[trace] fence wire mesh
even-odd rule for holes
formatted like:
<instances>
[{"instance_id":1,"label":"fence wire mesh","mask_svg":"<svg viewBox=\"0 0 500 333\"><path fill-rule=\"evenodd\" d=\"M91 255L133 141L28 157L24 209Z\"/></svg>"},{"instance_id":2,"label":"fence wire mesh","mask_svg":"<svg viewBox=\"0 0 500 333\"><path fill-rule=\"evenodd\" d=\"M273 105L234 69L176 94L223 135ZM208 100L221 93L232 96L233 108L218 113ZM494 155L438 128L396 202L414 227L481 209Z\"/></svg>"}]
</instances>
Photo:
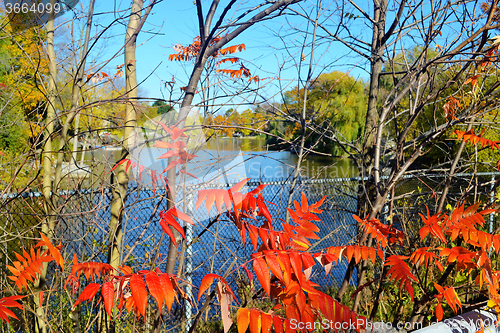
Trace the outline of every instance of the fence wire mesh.
<instances>
[{"instance_id":1,"label":"fence wire mesh","mask_svg":"<svg viewBox=\"0 0 500 333\"><path fill-rule=\"evenodd\" d=\"M212 273L225 276L241 302L247 302L248 288L259 288L256 278L252 287L243 268L254 251L249 238L243 243L236 227L222 214L219 219L214 219L218 214L215 204L209 212L203 204L196 210L197 190L211 188L228 189L235 184L226 183L211 185L192 185L185 187L178 197L178 207L192 217L195 226L186 225L186 240L180 248L177 273L185 282L186 293L195 300L198 292L197 287L205 274ZM75 253L80 261L107 261L111 196L109 189L62 192L59 194L56 221L57 238L63 245L68 261ZM164 271L168 252L168 237L163 236L159 221L161 211L167 208L166 191L159 189L152 189L130 186L126 200L123 216L122 264L132 267L135 271L157 267ZM320 239L312 245L315 253L327 247L354 244L358 236L356 223L352 216L356 213L358 191L368 180L357 178L342 178L316 180L302 179L297 182L292 194L293 199L300 201L300 196L303 192L311 204L326 196L319 222ZM11 273L5 268L16 259L14 252L20 252L22 248L28 248L37 235L44 217L43 198L38 192L4 195L0 211L2 232L0 236L2 283L4 287L10 282L5 277ZM425 212L426 206L433 210L446 181L444 175L426 175L417 177L408 177L399 182L394 191L393 222L398 228L398 220L412 221L416 225L420 224L419 212ZM488 202L492 201L498 177L495 173L473 175L465 174L455 176L447 198L450 205L466 200ZM292 182L286 179L270 180L249 181L241 191L246 192L262 184L266 185L262 194L268 205L276 229L280 230L280 219L284 219ZM165 324L165 329L177 331L182 327L178 324L183 318L189 318L198 312L205 300L202 296L201 302L183 300L181 305L176 306ZM334 288L342 282L347 264L344 260L326 276L323 270L314 270L311 279L325 289ZM218 321L218 308L211 306L201 320ZM418 228L403 230L411 237L418 238ZM491 220L490 230L496 230L496 221ZM388 206L381 218L388 218ZM355 274L352 283L356 282Z\"/></svg>"}]
</instances>

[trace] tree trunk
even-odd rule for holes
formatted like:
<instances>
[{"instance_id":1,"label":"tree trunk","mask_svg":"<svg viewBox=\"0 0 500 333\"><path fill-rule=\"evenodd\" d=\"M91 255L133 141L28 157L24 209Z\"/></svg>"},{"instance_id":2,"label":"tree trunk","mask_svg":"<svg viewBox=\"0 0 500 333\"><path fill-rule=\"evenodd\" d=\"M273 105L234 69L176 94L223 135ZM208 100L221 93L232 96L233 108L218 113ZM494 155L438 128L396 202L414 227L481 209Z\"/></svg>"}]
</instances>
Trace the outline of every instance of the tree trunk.
<instances>
[{"instance_id":1,"label":"tree trunk","mask_svg":"<svg viewBox=\"0 0 500 333\"><path fill-rule=\"evenodd\" d=\"M123 146L121 159L125 159L129 154L135 143L134 130L136 125L137 115L136 107L137 91L136 59L135 57L136 43L143 4L142 0L133 0L130 18L128 23L125 44L125 65L126 87L128 101L126 105L126 115L124 129ZM120 264L120 254L123 235L122 226L123 209L126 198L129 178L126 168L126 163L121 163L115 170L115 187L113 190L113 199L110 210L111 214L110 226L108 263L116 269Z\"/></svg>"},{"instance_id":2,"label":"tree trunk","mask_svg":"<svg viewBox=\"0 0 500 333\"><path fill-rule=\"evenodd\" d=\"M205 65L209 57L221 48L254 24L275 12L284 8L289 5L301 1L299 0L277 0L274 4L258 13L254 16L231 32L226 35L213 45L209 46L215 32L222 23L222 17L212 28L211 23L216 9L218 5L218 1L213 1L209 12L205 20L203 20L203 13L201 10L201 4L197 2L198 14L200 27L200 38L202 42L200 54L199 54L186 89L186 93L183 99L177 120L177 128L184 129L185 121L190 110L195 93ZM175 175L175 169L170 169L167 174L167 178L170 188L174 193L168 192L168 208L174 207L175 187L176 182ZM174 272L178 249L170 242L167 260L167 267L166 272L170 274ZM174 237L178 240L177 244L180 244L180 236L177 231L171 228ZM236 1L232 0L224 9L225 14ZM172 162L173 158L168 161Z\"/></svg>"},{"instance_id":3,"label":"tree trunk","mask_svg":"<svg viewBox=\"0 0 500 333\"><path fill-rule=\"evenodd\" d=\"M368 105L365 123L365 128L362 153L362 159L360 164L361 170L360 174L362 178L358 191L358 198L357 213L362 218L368 215L371 210L372 200L378 198L379 194L375 185L371 178L373 171L373 155L378 116L377 108L379 89L379 80L382 69L383 61L382 57L385 45L384 40L387 9L387 0L374 0L374 20L372 40L371 70ZM355 263L352 259L347 270L342 284L337 295L337 299L342 299L343 295L346 291L353 274ZM360 266L361 269L358 276L358 285L361 285L365 275L366 265L363 260ZM355 297L354 308L357 309L359 302L360 292ZM371 245L371 238L368 243ZM362 241L367 240L363 237ZM363 178L368 177L366 181Z\"/></svg>"},{"instance_id":4,"label":"tree trunk","mask_svg":"<svg viewBox=\"0 0 500 333\"><path fill-rule=\"evenodd\" d=\"M136 42L141 20L141 12L143 8L143 0L133 0L132 6L126 33L125 44L125 71L127 98L123 143L121 156L121 160L127 158L135 144L135 137L134 130L136 126L137 116L136 104L137 96L137 80L135 50L136 50ZM108 255L108 263L117 270L121 263L123 232L122 228L123 222L123 212L126 201L130 170L126 168L127 163L123 163L118 165L114 172L115 176L111 179L114 186L112 194L113 197L110 209L111 214L108 241L109 246ZM114 322L108 318L108 315L102 311L102 315L104 319L104 332L115 332Z\"/></svg>"},{"instance_id":5,"label":"tree trunk","mask_svg":"<svg viewBox=\"0 0 500 333\"><path fill-rule=\"evenodd\" d=\"M181 129L184 128L185 121L189 113L191 104L204 68L206 61L206 57L202 57L197 63L192 74L186 91L186 95L182 103L177 120L177 127ZM167 197L167 208L169 209L175 206L176 190L176 168L171 168L167 173L167 180L169 185L169 189ZM178 251L178 247L170 239L166 268L166 273L170 274L174 274ZM177 244L181 244L181 237L178 231L171 227L170 228L176 240ZM175 157L168 159L170 164L175 158Z\"/></svg>"},{"instance_id":6,"label":"tree trunk","mask_svg":"<svg viewBox=\"0 0 500 333\"><path fill-rule=\"evenodd\" d=\"M51 239L54 237L55 221L54 212L55 207L52 198L52 181L51 177L52 159L52 136L54 132L56 87L56 78L57 74L56 59L54 48L54 24L55 16L54 12L50 12L48 17L47 30L47 55L49 59L49 78L47 96L47 111L46 124L44 132L44 144L42 156L43 168L43 184L44 210L46 217L42 224L42 233ZM44 314L43 307L37 302L35 302L36 310L36 323L35 332L43 333L47 332L47 327L44 318ZM39 279L34 283L35 290L42 290L44 286L47 270L47 263L43 263ZM54 7L56 0L50 0L50 4Z\"/></svg>"}]
</instances>

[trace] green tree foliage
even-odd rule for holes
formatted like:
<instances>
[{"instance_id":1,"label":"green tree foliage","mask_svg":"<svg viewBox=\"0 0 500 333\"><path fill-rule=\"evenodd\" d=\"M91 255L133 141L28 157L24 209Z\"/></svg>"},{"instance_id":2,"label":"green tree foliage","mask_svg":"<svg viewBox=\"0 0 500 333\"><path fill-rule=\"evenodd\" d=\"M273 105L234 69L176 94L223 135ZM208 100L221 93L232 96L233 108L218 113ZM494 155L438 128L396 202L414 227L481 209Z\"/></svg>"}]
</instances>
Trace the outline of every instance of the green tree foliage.
<instances>
[{"instance_id":1,"label":"green tree foliage","mask_svg":"<svg viewBox=\"0 0 500 333\"><path fill-rule=\"evenodd\" d=\"M399 81L407 71L420 62L425 61L429 61L437 56L437 52L431 49L425 50L420 46L416 46L396 55L390 62L385 64L382 70L383 74L380 80L379 102L385 100L389 92L397 86ZM409 134L410 138L414 138L431 129L434 125L431 119L438 117L436 120L441 122L446 118L442 112L433 115L434 105L428 105L423 112L427 115L416 119ZM410 96L414 99L415 94L421 93L414 90L409 90L406 96L398 102L396 110L395 120L397 121L398 126L397 130L391 126L394 136L407 122L413 105L410 105ZM446 83L446 81L451 79L456 70L450 65L447 69L443 64L442 68L435 69L420 81L424 84L431 75L435 76L439 83ZM449 96L452 90L443 91L443 96ZM400 85L397 89L401 91L407 88L405 85ZM437 104L442 107L445 102L444 100ZM378 109L382 108L381 104ZM425 93L429 94L429 90Z\"/></svg>"},{"instance_id":2,"label":"green tree foliage","mask_svg":"<svg viewBox=\"0 0 500 333\"><path fill-rule=\"evenodd\" d=\"M396 55L391 61L383 66L380 81L379 99L380 103L385 100L390 92L398 85L399 81L405 74L409 70L421 61L428 61L437 56L437 52L432 49L425 50L419 46L414 46ZM424 116L418 117L412 124L407 136L408 141L414 139L435 127L435 124L446 122L446 117L441 111L435 112L441 110L446 101L444 97L450 95L452 90L443 91L442 97L433 104L425 106L423 112ZM415 106L410 104L410 100L415 100L415 94L422 94L422 91L426 94L433 93L432 89L417 91L411 88L406 95L397 104L392 115L391 125L386 127L388 138L387 144L397 141L400 132L408 123ZM452 149L452 144L446 145L452 141L441 140L437 146L432 147L428 153L418 159L414 166L417 167L435 165L444 161L445 157L451 153ZM451 67L447 69L443 66L440 70L433 69L433 72L428 74L422 81L422 85L427 81L430 75L435 76L436 82L445 83L453 77L455 70ZM408 87L400 84L397 89L400 91ZM377 107L382 110L382 104Z\"/></svg>"},{"instance_id":3,"label":"green tree foliage","mask_svg":"<svg viewBox=\"0 0 500 333\"><path fill-rule=\"evenodd\" d=\"M159 101L155 101L152 105L152 107L157 107L157 114L160 115L165 114L173 110L173 107L169 105L168 105L163 101L157 100Z\"/></svg>"},{"instance_id":4,"label":"green tree foliage","mask_svg":"<svg viewBox=\"0 0 500 333\"><path fill-rule=\"evenodd\" d=\"M462 111L469 107L479 92L478 86L482 86L482 91L486 91L497 82L497 74L487 66L480 65L467 71L456 80L457 73L461 72L463 67L452 64L436 66L421 79L420 85L423 89L410 89L405 96L397 104L391 119L392 126L387 126L389 138L397 139L402 129L406 124L412 123L407 135L408 140L414 140L437 126L445 124L454 118L454 114ZM395 89L404 73L422 61L433 61L440 54L434 49L423 50L419 45L397 54L392 61L384 66L380 84L381 88L379 92L381 96L380 100L385 100L389 91ZM418 158L413 168L425 168L438 165L450 159L455 153L458 146L455 140L454 130L458 127L452 127L446 132L426 154ZM429 86L430 78L436 87L445 87L448 82L456 82L441 90L433 103L429 103L423 107L423 115L410 122L415 106L409 102L418 98L425 98L428 94L433 94L437 91ZM476 116L487 123L494 122L498 115L497 111L493 113L480 113ZM488 150L477 155L484 161L499 160L495 156L497 152ZM499 136L493 135L499 131L495 130L488 134L488 138L498 140ZM476 77L477 81L466 83L468 77ZM407 89L405 85L398 84L397 90ZM450 98L456 101L455 105L451 107ZM443 112L446 108L454 110L449 113ZM459 131L465 129L458 126ZM476 148L466 148L470 150Z\"/></svg>"},{"instance_id":5,"label":"green tree foliage","mask_svg":"<svg viewBox=\"0 0 500 333\"><path fill-rule=\"evenodd\" d=\"M30 129L22 111L19 107L8 105L3 110L0 117L0 150L8 150L12 152L20 152L26 147L30 134ZM3 100L4 95L0 98Z\"/></svg>"},{"instance_id":6,"label":"green tree foliage","mask_svg":"<svg viewBox=\"0 0 500 333\"><path fill-rule=\"evenodd\" d=\"M312 147L316 150L331 153L337 156L346 154L332 139L328 134L338 133L340 137L350 142L357 142L363 133L368 98L365 91L365 83L361 80L355 78L346 73L335 71L334 72L322 74L315 79L308 93L306 117L316 129L312 131L308 130L306 134L308 146ZM285 93L284 104L287 113L292 116L301 114L302 110L304 93L303 89L294 89ZM301 136L302 126L298 121L294 123L286 125L285 134L287 138L291 140L296 139ZM279 129L279 125L275 124L271 127Z\"/></svg>"},{"instance_id":7,"label":"green tree foliage","mask_svg":"<svg viewBox=\"0 0 500 333\"><path fill-rule=\"evenodd\" d=\"M105 131L119 136L123 136L123 129L125 113L125 105L124 101L125 87L123 87L122 78L110 78L105 72L101 72L101 75L96 75L84 85L79 103L79 109L78 133L86 133L85 135L95 136L98 133ZM71 107L73 75L61 75L57 77L57 84L59 88L58 97L55 103L56 109L61 111L60 121L64 123ZM76 122L74 121L72 127L69 132L73 136L76 132ZM85 75L90 75L90 71Z\"/></svg>"}]
</instances>

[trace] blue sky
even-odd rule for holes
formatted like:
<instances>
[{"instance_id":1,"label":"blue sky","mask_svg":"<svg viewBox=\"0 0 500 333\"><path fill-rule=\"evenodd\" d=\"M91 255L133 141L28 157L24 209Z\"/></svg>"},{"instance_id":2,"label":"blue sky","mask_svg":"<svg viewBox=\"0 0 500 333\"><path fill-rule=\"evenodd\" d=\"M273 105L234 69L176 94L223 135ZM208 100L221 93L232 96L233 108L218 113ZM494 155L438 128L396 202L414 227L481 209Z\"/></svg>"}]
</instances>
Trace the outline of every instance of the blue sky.
<instances>
[{"instance_id":1,"label":"blue sky","mask_svg":"<svg viewBox=\"0 0 500 333\"><path fill-rule=\"evenodd\" d=\"M181 63L168 61L168 55L174 53L172 46L178 43L185 45L191 43L198 34L198 24L195 6L192 1L180 0L178 1L162 1L155 6L146 24L140 34L136 53L139 81L144 81L141 85L141 92L147 98L162 98L166 92L164 82L169 80L175 75L177 83L174 89L175 95L179 95L181 86L185 86L192 67L190 62ZM244 59L246 65L253 74L262 78L280 76L281 80L265 81L267 85L261 90L261 95L276 102L281 102L280 89L285 91L296 85L298 74L297 65L302 51L295 46L285 51L285 45L303 44L299 34L278 38L278 34L284 36L290 34L289 24L305 29L304 21L293 17L279 18L257 24L246 31L229 45L242 43L246 44L246 50L236 55ZM314 76L319 75L325 64L334 62L339 65L328 70L351 70L353 65L363 60L352 56L346 57L347 51L338 45L333 46L325 44L315 51L315 60L318 64L314 71ZM108 34L100 54L100 59L108 59L120 48L124 39L125 25L116 25ZM113 20L114 16L111 12L116 8L127 9L130 2L98 2L95 13L107 12L96 16L93 23L104 26ZM113 71L116 66L123 63L123 54L118 56L107 65L108 71ZM367 73L355 67L350 74L356 77L360 77L366 81ZM304 78L307 71L306 63L301 70ZM202 4L205 10L208 6L209 1L205 0ZM235 98L231 103L239 103L242 99ZM80 1L80 6L84 6L86 1ZM305 49L306 56L311 50Z\"/></svg>"},{"instance_id":2,"label":"blue sky","mask_svg":"<svg viewBox=\"0 0 500 333\"><path fill-rule=\"evenodd\" d=\"M185 45L191 43L198 34L198 23L195 4L190 0L164 0L156 4L147 22L139 36L136 56L141 95L150 98L169 98L164 83L171 80L173 74L178 82L174 88L174 97L180 96L181 92L179 88L186 85L192 66L190 62L168 62L168 55L174 52L172 46L178 43ZM275 79L263 81L264 88L260 90L260 96L239 96L231 101L226 99L226 103L259 102L265 97L277 103L281 101L280 91L286 91L296 86L299 75L298 65L302 51L300 47L304 42L302 33L297 30L312 30L304 19L292 16L283 16L253 25L229 45L242 43L246 44L246 50L236 55L244 59L246 65L253 74L262 78L279 76L280 80ZM320 40L320 45L315 51L313 73L313 78L324 72L330 72L334 70L349 71L352 76L368 82L367 61L349 50L341 44ZM127 20L125 19L106 32L91 56L97 63L106 62L118 52L118 56L105 64L104 70L112 76L117 65L124 64L123 55L119 51L123 44ZM97 0L94 19L94 28L98 31L107 26L118 16L128 14L131 0L105 1ZM364 26L366 19L352 19L348 26L351 32L362 37L365 41L369 41L371 36L371 27ZM323 20L330 20L333 25L338 17L334 7L336 1L324 1L332 17ZM304 50L306 61L301 64L300 77L305 78L311 49L307 46ZM242 0L235 5L238 12L252 4L260 3L260 0ZM89 0L81 0L77 8L85 11ZM368 13L372 12L369 2L359 2ZM212 0L200 0L206 11ZM407 40L399 47L412 48L414 44L409 45ZM60 20L71 19L71 13L67 13ZM229 0L222 0L219 7L223 8ZM347 13L351 10L353 14L360 15L358 10L346 9ZM390 11L388 21L389 25L393 16ZM306 6L309 2L302 2L300 6ZM223 90L216 93L224 96ZM308 36L306 43L311 42ZM301 8L295 4L293 8Z\"/></svg>"},{"instance_id":3,"label":"blue sky","mask_svg":"<svg viewBox=\"0 0 500 333\"><path fill-rule=\"evenodd\" d=\"M173 74L177 83L173 91L174 98L181 95L180 87L185 86L192 68L192 63L188 61L183 63L168 61L168 55L175 52L171 47L176 44L188 45L198 34L198 22L195 4L190 0L164 0L156 4L139 37L136 55L141 96L151 98L169 98L164 82L171 80ZM304 42L304 34L297 30L312 30L305 20L296 16L282 16L271 20L255 24L228 45L244 43L246 47L245 51L235 55L242 58L253 75L257 75L261 78L279 76L280 80L265 80L260 85L265 85L259 96L241 95L231 100L221 99L228 105L221 109L227 109L241 102L259 102L266 98L278 103L282 101L280 93L289 90L297 85L298 74L298 66L302 51L300 47ZM333 43L329 40L320 40L314 56L313 78L324 72L336 70L350 73L354 77L368 82L367 70L369 65L365 59L350 51L339 42ZM130 0L97 2L94 20L94 24L99 30L111 23L116 16L114 12L118 9L125 15L129 12ZM123 45L127 20L123 20L121 24L117 24L105 34L106 38L100 45L98 60L103 61L112 57ZM366 26L366 20L353 18L348 25L350 32L369 42L372 34L371 27ZM324 2L330 12L321 19L333 25L338 18L334 7L335 1ZM123 53L106 64L105 70L113 74L117 65L123 64ZM311 49L307 46L304 50L306 61L302 63L300 70L300 78L305 79ZM257 0L244 0L239 2L238 13L245 6L261 2ZM414 40L408 39L399 48L411 49L414 45ZM359 2L369 14L373 11L367 3ZM209 7L211 0L200 0L205 10ZM85 10L88 0L80 1L79 6ZM388 26L394 16L390 11L388 17ZM220 9L224 7L227 1L221 1ZM351 9L353 14L360 15L359 11ZM216 94L225 95L225 91L219 90ZM311 40L310 35L305 42L306 46ZM237 110L242 111L249 106L243 106ZM446 45L446 41L440 42L441 45ZM70 18L69 12L65 17Z\"/></svg>"}]
</instances>

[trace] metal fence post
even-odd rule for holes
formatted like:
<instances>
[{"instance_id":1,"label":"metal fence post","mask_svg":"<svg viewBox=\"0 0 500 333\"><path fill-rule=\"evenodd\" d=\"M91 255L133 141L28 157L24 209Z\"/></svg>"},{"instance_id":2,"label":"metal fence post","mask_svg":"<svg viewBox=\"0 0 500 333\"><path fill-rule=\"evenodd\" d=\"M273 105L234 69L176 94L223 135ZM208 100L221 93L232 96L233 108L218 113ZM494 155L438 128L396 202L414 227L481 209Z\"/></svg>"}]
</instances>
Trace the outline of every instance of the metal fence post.
<instances>
[{"instance_id":1,"label":"metal fence post","mask_svg":"<svg viewBox=\"0 0 500 333\"><path fill-rule=\"evenodd\" d=\"M193 230L193 226L189 223L185 223L186 226L185 239L187 245L186 248L186 255L185 260L186 264L185 271L185 277L187 282L186 291L188 297L192 299L192 276L193 262L192 257L193 255L192 250ZM186 300L185 304L186 326L186 332L188 332L191 327L192 323L192 306L190 302ZM190 217L194 215L194 193L192 193L188 196L187 213Z\"/></svg>"}]
</instances>

